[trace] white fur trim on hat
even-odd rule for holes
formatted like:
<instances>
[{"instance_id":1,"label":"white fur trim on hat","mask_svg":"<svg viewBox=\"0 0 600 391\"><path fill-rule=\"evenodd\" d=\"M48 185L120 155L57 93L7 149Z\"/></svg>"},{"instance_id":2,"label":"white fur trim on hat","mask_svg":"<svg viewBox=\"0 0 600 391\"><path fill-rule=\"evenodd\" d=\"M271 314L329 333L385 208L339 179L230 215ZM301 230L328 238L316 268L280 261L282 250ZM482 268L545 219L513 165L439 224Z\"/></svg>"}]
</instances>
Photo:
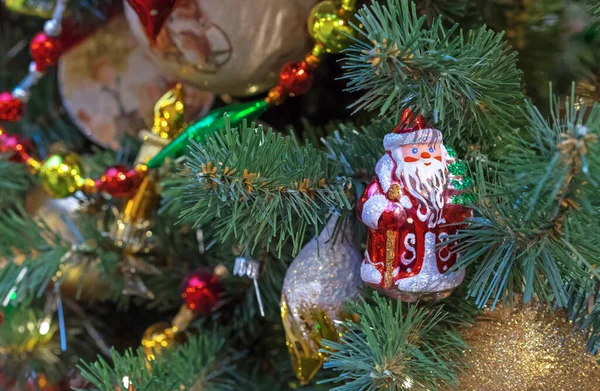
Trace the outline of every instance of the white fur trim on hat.
<instances>
[{"instance_id":1,"label":"white fur trim on hat","mask_svg":"<svg viewBox=\"0 0 600 391\"><path fill-rule=\"evenodd\" d=\"M393 133L387 134L384 138L384 147L386 151L403 145L418 144L422 144L426 143L433 144L442 142L443 137L440 131L434 128L429 128L412 131L414 132L401 134Z\"/></svg>"}]
</instances>

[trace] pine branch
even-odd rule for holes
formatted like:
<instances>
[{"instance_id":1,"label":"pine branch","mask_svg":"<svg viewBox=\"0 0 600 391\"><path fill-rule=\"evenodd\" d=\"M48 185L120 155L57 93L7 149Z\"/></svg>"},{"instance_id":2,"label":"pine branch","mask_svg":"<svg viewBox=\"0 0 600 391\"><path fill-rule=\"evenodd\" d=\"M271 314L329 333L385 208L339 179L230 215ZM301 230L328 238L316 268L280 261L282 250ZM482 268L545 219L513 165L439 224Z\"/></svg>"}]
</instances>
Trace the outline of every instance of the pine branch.
<instances>
[{"instance_id":1,"label":"pine branch","mask_svg":"<svg viewBox=\"0 0 600 391\"><path fill-rule=\"evenodd\" d=\"M5 301L9 297L22 301L41 294L50 280L57 272L63 256L67 253L68 246L41 221L37 221L27 215L20 206L16 211L10 210L0 216L0 254L9 263L0 270L0 299Z\"/></svg>"},{"instance_id":2,"label":"pine branch","mask_svg":"<svg viewBox=\"0 0 600 391\"><path fill-rule=\"evenodd\" d=\"M307 229L324 225L324 218L332 210L350 209L350 204L346 196L349 180L337 176L339 168L328 160L326 154L317 150L310 145L300 146L294 136L282 136L271 131L263 132L262 125L256 128L245 125L239 130L228 127L201 145L193 143L187 167L191 171L187 174L188 182L183 193L184 207L181 215L183 220L194 222L197 226L210 222L217 230L217 236L222 240L233 238L239 242L254 247L260 244L268 249L275 243L275 248L279 253L287 240L292 240L294 252L299 250Z\"/></svg>"},{"instance_id":3,"label":"pine branch","mask_svg":"<svg viewBox=\"0 0 600 391\"><path fill-rule=\"evenodd\" d=\"M9 162L9 161L5 159L6 155L5 156L0 157L0 210L3 210L8 207L13 206L21 200L32 182L33 178L28 172L26 168L23 164Z\"/></svg>"},{"instance_id":4,"label":"pine branch","mask_svg":"<svg viewBox=\"0 0 600 391\"><path fill-rule=\"evenodd\" d=\"M588 351L596 355L600 349L600 280L596 282L595 291L591 293L577 289L573 289L569 301L568 311L570 320L575 322L581 329L585 330L588 342L587 347Z\"/></svg>"},{"instance_id":5,"label":"pine branch","mask_svg":"<svg viewBox=\"0 0 600 391\"><path fill-rule=\"evenodd\" d=\"M479 216L470 220L468 227L457 234L454 239L460 241L457 250L463 253L458 266L476 268L469 284L469 294L476 298L477 305L484 307L491 298L494 306L501 298L510 298L514 292L523 292L525 303L536 297L550 305L567 306L570 288L589 293L593 286L592 276L599 277L596 269L600 247L600 228L597 223L599 210L598 189L600 182L600 147L597 142L600 125L600 106L594 105L589 111L572 96L563 109L556 100L551 105L551 119L546 121L535 107L528 103L526 115L528 123L521 135L506 137L513 150L497 164L490 164L488 168L496 171L487 178L483 175L483 167L478 167L478 194L481 201L474 207Z\"/></svg>"},{"instance_id":6,"label":"pine branch","mask_svg":"<svg viewBox=\"0 0 600 391\"><path fill-rule=\"evenodd\" d=\"M363 26L359 30L365 37L366 41L357 41L346 52L344 78L348 80L348 90L365 93L353 106L357 110L379 110L379 115L392 118L395 123L406 107L425 116L445 133L447 143L466 147L475 142L487 147L491 146L509 124L514 121L521 100L520 83L521 74L516 65L516 53L502 40L503 36L484 28L463 33L455 26L447 30L442 26L441 19L436 19L429 28L424 28L425 16L418 17L415 5L405 0L388 0L385 7L374 2L358 11L358 19Z\"/></svg>"},{"instance_id":7,"label":"pine branch","mask_svg":"<svg viewBox=\"0 0 600 391\"><path fill-rule=\"evenodd\" d=\"M364 299L348 305L348 313L357 314L360 319L359 323L347 321L342 324L348 329L341 337L340 343L327 341L323 345L328 347L322 351L330 355L324 366L340 373L324 382L345 383L332 389L337 391L364 390L373 391L381 389L402 390L409 388L439 390L441 382L448 385L457 385L457 380L455 372L460 366L458 359L465 346L457 333L442 326L447 316L441 309L429 310L410 305L405 308L399 301L394 304L376 295L374 304L368 304Z\"/></svg>"},{"instance_id":8,"label":"pine branch","mask_svg":"<svg viewBox=\"0 0 600 391\"><path fill-rule=\"evenodd\" d=\"M147 361L144 352L140 349L135 353L130 349L123 354L118 353L115 349L111 350L112 365L101 357L94 363L83 363L78 366L81 371L83 377L90 381L97 391L111 391L121 387L128 390L130 385L133 389L149 391L175 391L183 389L222 390L236 390L243 381L236 372L232 361L237 358L235 354L231 355L227 358L223 357L227 352L225 348L225 339L214 333L205 333L201 336L194 336L185 344L170 352L161 353L154 361Z\"/></svg>"}]
</instances>

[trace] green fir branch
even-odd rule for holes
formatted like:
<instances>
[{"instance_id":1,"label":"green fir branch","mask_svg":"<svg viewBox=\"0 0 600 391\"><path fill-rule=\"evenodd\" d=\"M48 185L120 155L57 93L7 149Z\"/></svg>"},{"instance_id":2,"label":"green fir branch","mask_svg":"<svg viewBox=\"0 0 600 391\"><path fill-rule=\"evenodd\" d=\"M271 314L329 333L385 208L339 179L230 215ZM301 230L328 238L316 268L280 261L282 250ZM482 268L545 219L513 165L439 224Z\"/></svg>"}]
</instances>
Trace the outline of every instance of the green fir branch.
<instances>
[{"instance_id":1,"label":"green fir branch","mask_svg":"<svg viewBox=\"0 0 600 391\"><path fill-rule=\"evenodd\" d=\"M339 342L325 341L323 352L330 355L324 366L340 373L324 382L343 383L331 389L338 391L364 390L371 391L383 389L392 390L420 389L440 390L440 384L457 385L456 371L460 368L459 356L466 346L456 332L443 326L447 315L443 310L426 309L411 305L404 307L398 300L395 304L375 294L373 304L369 304L363 299L348 305L348 313L357 314L360 319L359 324L348 320L342 324L347 330L343 333Z\"/></svg>"},{"instance_id":2,"label":"green fir branch","mask_svg":"<svg viewBox=\"0 0 600 391\"><path fill-rule=\"evenodd\" d=\"M7 263L0 271L0 300L16 299L21 301L41 294L46 286L57 271L64 255L67 253L69 246L42 221L29 217L20 206L15 211L9 210L0 216L0 253Z\"/></svg>"},{"instance_id":3,"label":"green fir branch","mask_svg":"<svg viewBox=\"0 0 600 391\"><path fill-rule=\"evenodd\" d=\"M236 354L226 349L224 337L205 331L203 335L191 337L187 343L170 352L164 352L157 356L155 360L149 362L141 348L135 353L130 349L122 354L113 349L111 351L112 364L100 357L93 363L81 363L78 367L81 371L82 376L92 383L97 391L113 391L117 388L129 389L130 384L132 389L148 391L175 391L183 389L212 390L236 390L243 381L236 372L232 360L238 358ZM224 357L226 353L230 353L228 357Z\"/></svg>"},{"instance_id":4,"label":"green fir branch","mask_svg":"<svg viewBox=\"0 0 600 391\"><path fill-rule=\"evenodd\" d=\"M442 26L441 19L436 19L429 28L425 27L425 16L418 17L415 4L404 0L388 0L384 6L374 1L360 10L357 17L363 27L357 28L367 40L355 42L346 52L344 68L349 90L364 93L353 106L357 110L378 110L380 116L391 117L396 123L405 108L409 108L425 116L443 130L450 145L458 145L460 140L465 148L475 141L483 146L491 146L516 116L521 99L520 84L521 73L516 66L516 54L503 40L503 36L484 27L464 34L455 26L447 30Z\"/></svg>"},{"instance_id":5,"label":"green fir branch","mask_svg":"<svg viewBox=\"0 0 600 391\"><path fill-rule=\"evenodd\" d=\"M573 96L562 107L554 99L551 104L551 118L546 121L534 105L528 104L525 114L529 124L516 136L505 137L511 151L495 165L491 163L485 168L490 171L488 177L484 176L482 164L478 165L477 190L480 201L475 207L477 217L469 220L468 225L453 238L458 241L457 251L462 252L458 268L472 267L473 276L469 283L469 294L476 298L477 305L484 307L493 299L492 307L502 298L509 299L514 292L523 293L525 302L536 298L550 305L568 306L569 289L589 293L593 286L592 276L599 277L596 268L600 251L600 228L598 224L598 187L600 183L600 147L597 140L600 129L600 106L595 105L589 110Z\"/></svg>"},{"instance_id":6,"label":"green fir branch","mask_svg":"<svg viewBox=\"0 0 600 391\"><path fill-rule=\"evenodd\" d=\"M13 206L17 203L22 200L26 192L30 186L33 180L33 176L28 173L27 169L23 164L10 162L6 159L7 155L0 157L0 210L3 210L8 207Z\"/></svg>"},{"instance_id":7,"label":"green fir branch","mask_svg":"<svg viewBox=\"0 0 600 391\"><path fill-rule=\"evenodd\" d=\"M186 165L189 170L187 183L183 192L184 206L181 215L183 220L193 222L198 226L210 222L217 230L217 236L222 240L232 238L251 247L262 245L268 249L274 245L279 254L286 240L292 241L295 254L303 243L306 230L324 225L325 216L333 210L349 210L351 206L346 196L349 180L335 176L339 170L336 164L329 161L325 153L317 150L310 145L300 146L294 136L283 136L270 130L264 133L262 126L254 127L243 124L240 130L228 127L202 144L192 144L189 160Z\"/></svg>"},{"instance_id":8,"label":"green fir branch","mask_svg":"<svg viewBox=\"0 0 600 391\"><path fill-rule=\"evenodd\" d=\"M580 289L573 289L569 301L568 309L569 319L577 324L581 329L585 330L587 339L587 350L593 354L597 354L600 349L600 279L595 284L595 291L591 293Z\"/></svg>"}]
</instances>

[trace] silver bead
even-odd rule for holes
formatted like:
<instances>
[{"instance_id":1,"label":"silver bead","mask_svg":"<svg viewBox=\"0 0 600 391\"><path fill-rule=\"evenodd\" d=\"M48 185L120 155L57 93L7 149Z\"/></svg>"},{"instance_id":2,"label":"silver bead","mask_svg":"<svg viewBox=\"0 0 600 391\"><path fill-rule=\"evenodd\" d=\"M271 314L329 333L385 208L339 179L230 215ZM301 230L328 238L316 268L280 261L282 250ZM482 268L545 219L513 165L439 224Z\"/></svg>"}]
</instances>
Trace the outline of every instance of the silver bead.
<instances>
[{"instance_id":1,"label":"silver bead","mask_svg":"<svg viewBox=\"0 0 600 391\"><path fill-rule=\"evenodd\" d=\"M44 33L49 36L54 37L60 35L62 31L62 27L60 22L56 20L53 19L47 20L44 25Z\"/></svg>"},{"instance_id":2,"label":"silver bead","mask_svg":"<svg viewBox=\"0 0 600 391\"><path fill-rule=\"evenodd\" d=\"M30 92L29 91L19 87L13 89L12 93L13 97L23 102L27 102L28 101L30 96Z\"/></svg>"}]
</instances>

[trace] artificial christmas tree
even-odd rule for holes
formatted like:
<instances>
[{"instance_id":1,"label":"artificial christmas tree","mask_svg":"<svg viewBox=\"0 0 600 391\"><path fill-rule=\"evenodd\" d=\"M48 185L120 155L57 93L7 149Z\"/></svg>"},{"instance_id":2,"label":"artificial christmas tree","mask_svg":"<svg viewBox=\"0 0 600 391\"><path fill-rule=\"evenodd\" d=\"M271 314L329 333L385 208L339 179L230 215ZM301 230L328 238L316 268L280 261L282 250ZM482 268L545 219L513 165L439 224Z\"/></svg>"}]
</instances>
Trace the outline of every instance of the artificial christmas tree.
<instances>
[{"instance_id":1,"label":"artificial christmas tree","mask_svg":"<svg viewBox=\"0 0 600 391\"><path fill-rule=\"evenodd\" d=\"M599 273L600 108L594 94L598 22L595 9L587 3L561 1L529 4L438 0L414 3L404 0L310 2L301 6L290 0L278 5L298 12L268 14L252 5L252 29L234 23L242 12L215 1L126 1L130 21L145 48L165 66L187 61L171 84L143 98L157 100L153 117L128 122L128 130L120 140L86 139L79 126L89 117L72 115L73 95L60 100L53 66L98 28L123 18L122 0L60 1L34 7L31 2L7 2L11 11L0 7L0 108L0 304L0 390L76 389L169 391L182 390L494 390L512 387L566 390L595 389L600 332ZM209 90L234 94L217 97L208 116L187 119L186 81L202 85L210 73ZM271 49L232 61L217 44L223 43L221 24L237 42L272 42ZM43 188L73 205L25 210L20 204ZM303 39L287 43L270 33L276 26ZM22 13L51 8L50 23ZM191 53L183 52L184 26L192 34ZM68 88L84 88L87 82L73 77ZM391 298L361 287L360 276L367 283ZM244 71L218 76L228 65ZM59 82L63 87L70 74L62 68ZM231 55L250 49L233 47ZM302 48L313 37L313 49Z\"/></svg>"}]
</instances>

